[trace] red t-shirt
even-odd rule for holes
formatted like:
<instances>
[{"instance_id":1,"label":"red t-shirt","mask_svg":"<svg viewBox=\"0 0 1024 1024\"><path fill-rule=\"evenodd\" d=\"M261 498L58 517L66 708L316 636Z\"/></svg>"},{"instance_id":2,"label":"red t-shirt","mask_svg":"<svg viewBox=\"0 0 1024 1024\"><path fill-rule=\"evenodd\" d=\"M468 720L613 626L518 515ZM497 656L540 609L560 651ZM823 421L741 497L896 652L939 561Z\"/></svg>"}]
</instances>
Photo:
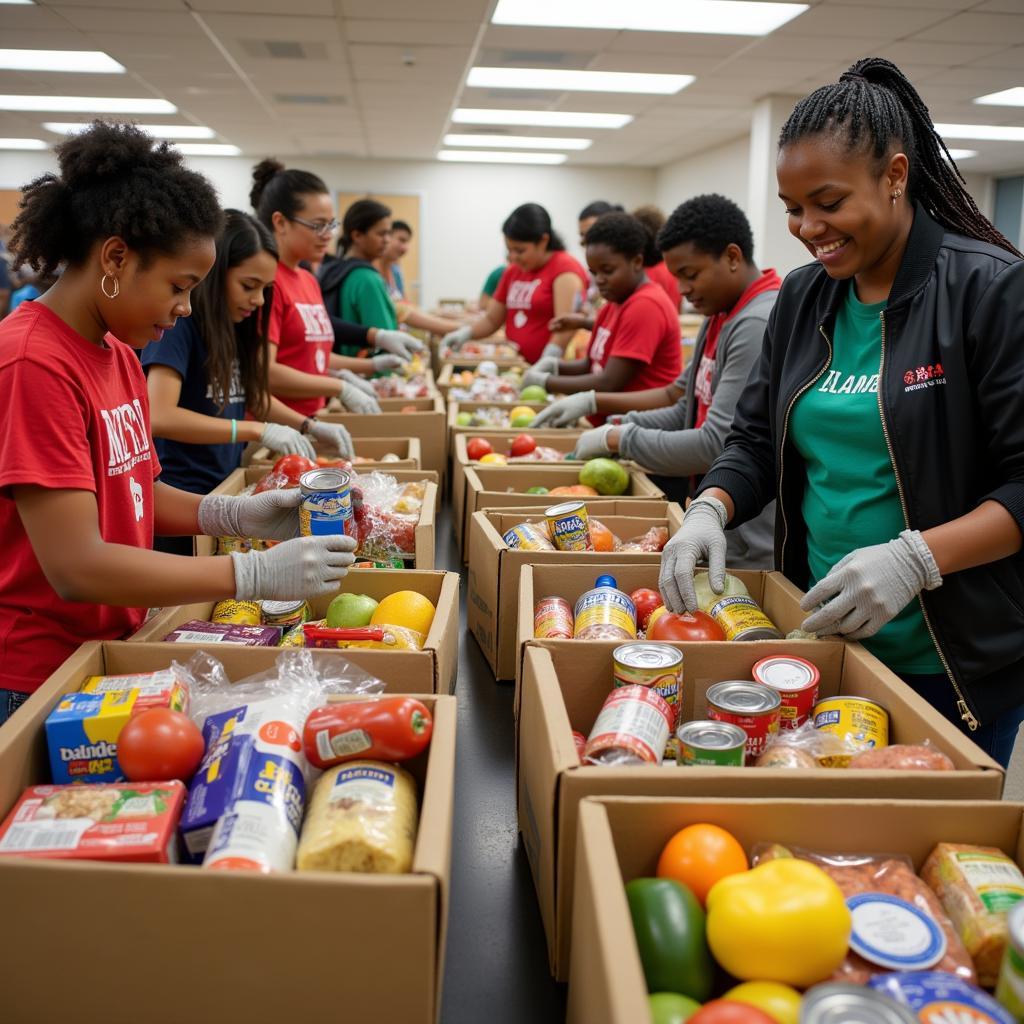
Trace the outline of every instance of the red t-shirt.
<instances>
[{"instance_id":1,"label":"red t-shirt","mask_svg":"<svg viewBox=\"0 0 1024 1024\"><path fill-rule=\"evenodd\" d=\"M269 341L277 346L277 359L281 364L312 375L322 376L327 374L334 341L334 333L317 280L312 274L300 267L293 269L279 263L275 277L268 333ZM326 397L290 398L276 395L284 404L305 416L313 417L326 403Z\"/></svg>"},{"instance_id":2,"label":"red t-shirt","mask_svg":"<svg viewBox=\"0 0 1024 1024\"><path fill-rule=\"evenodd\" d=\"M678 315L662 289L652 282L644 281L623 304L607 302L598 310L587 353L592 373L600 372L612 357L630 359L640 364L635 374L623 390L627 392L645 390L669 385L677 380L681 371L681 342ZM590 421L597 426L604 422L604 416L589 416Z\"/></svg>"},{"instance_id":3,"label":"red t-shirt","mask_svg":"<svg viewBox=\"0 0 1024 1024\"><path fill-rule=\"evenodd\" d=\"M503 273L493 297L497 301L505 305L507 311L505 329L506 337L519 345L523 358L531 363L539 359L552 334L547 326L554 316L553 287L555 279L566 272L579 276L584 295L589 285L588 275L580 263L565 251L555 251L540 270L527 272L515 265L509 265Z\"/></svg>"},{"instance_id":4,"label":"red t-shirt","mask_svg":"<svg viewBox=\"0 0 1024 1024\"><path fill-rule=\"evenodd\" d=\"M663 289L677 313L680 311L682 299L678 281L669 271L664 261L651 267L647 267L645 271L648 278Z\"/></svg>"},{"instance_id":5,"label":"red t-shirt","mask_svg":"<svg viewBox=\"0 0 1024 1024\"><path fill-rule=\"evenodd\" d=\"M5 552L0 562L0 687L31 693L84 642L118 638L136 630L144 620L146 609L63 601L48 583L25 532L13 496L14 485L34 485L55 489L87 490L95 493L100 534L106 542L151 549L154 530L153 484L161 469L151 439L146 381L136 352L110 336L104 349L92 344L41 303L27 301L0 324L0 530Z\"/></svg>"}]
</instances>

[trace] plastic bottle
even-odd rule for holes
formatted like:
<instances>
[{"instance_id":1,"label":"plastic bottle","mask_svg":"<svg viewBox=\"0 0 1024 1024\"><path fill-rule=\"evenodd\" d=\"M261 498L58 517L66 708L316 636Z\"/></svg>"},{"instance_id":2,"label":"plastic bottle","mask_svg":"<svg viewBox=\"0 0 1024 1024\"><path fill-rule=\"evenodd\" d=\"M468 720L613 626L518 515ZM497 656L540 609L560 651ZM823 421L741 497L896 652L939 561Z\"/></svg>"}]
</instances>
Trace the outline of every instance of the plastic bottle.
<instances>
[{"instance_id":1,"label":"plastic bottle","mask_svg":"<svg viewBox=\"0 0 1024 1024\"><path fill-rule=\"evenodd\" d=\"M584 593L578 600L575 607L574 638L586 640L610 640L623 641L635 639L637 631L636 608L629 595L617 588L617 580L611 575L602 575L597 578L594 588Z\"/></svg>"}]
</instances>

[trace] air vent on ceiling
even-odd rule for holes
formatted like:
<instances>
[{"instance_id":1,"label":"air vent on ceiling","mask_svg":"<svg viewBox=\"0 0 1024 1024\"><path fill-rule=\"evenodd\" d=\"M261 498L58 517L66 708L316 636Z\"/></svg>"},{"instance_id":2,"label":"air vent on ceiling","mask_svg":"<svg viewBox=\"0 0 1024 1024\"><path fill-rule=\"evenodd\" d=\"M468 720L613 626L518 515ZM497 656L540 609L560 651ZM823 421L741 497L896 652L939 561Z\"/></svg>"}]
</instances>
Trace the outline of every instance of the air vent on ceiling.
<instances>
[{"instance_id":1,"label":"air vent on ceiling","mask_svg":"<svg viewBox=\"0 0 1024 1024\"><path fill-rule=\"evenodd\" d=\"M328 56L326 44L315 42L304 42L281 40L242 40L242 46L249 55L256 58L263 58L301 60L326 60Z\"/></svg>"},{"instance_id":2,"label":"air vent on ceiling","mask_svg":"<svg viewBox=\"0 0 1024 1024\"><path fill-rule=\"evenodd\" d=\"M338 95L301 94L276 94L274 98L275 102L282 104L326 106L348 106L348 100L346 96Z\"/></svg>"},{"instance_id":3,"label":"air vent on ceiling","mask_svg":"<svg viewBox=\"0 0 1024 1024\"><path fill-rule=\"evenodd\" d=\"M528 66L582 70L588 68L597 55L592 52L546 51L542 50L486 48L477 63L483 66Z\"/></svg>"}]
</instances>

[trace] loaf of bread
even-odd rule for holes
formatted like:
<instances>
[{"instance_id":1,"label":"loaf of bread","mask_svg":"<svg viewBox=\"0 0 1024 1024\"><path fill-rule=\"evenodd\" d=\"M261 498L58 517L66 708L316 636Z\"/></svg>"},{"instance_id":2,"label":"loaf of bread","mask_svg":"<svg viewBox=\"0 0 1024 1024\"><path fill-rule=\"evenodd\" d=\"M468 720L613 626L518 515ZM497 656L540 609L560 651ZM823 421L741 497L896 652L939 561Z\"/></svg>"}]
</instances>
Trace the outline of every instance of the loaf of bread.
<instances>
[{"instance_id":1,"label":"loaf of bread","mask_svg":"<svg viewBox=\"0 0 1024 1024\"><path fill-rule=\"evenodd\" d=\"M416 783L410 774L398 766L378 761L360 760L339 765L326 771L316 784L302 831L297 853L296 870L378 873L405 873L411 870L418 816Z\"/></svg>"}]
</instances>

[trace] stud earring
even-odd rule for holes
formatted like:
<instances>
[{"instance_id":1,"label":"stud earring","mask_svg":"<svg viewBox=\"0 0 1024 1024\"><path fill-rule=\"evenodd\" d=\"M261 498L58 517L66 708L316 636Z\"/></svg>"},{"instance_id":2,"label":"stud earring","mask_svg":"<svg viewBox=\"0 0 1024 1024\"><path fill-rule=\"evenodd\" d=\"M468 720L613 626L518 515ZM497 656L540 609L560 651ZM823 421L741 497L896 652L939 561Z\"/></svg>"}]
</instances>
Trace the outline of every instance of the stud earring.
<instances>
[{"instance_id":1,"label":"stud earring","mask_svg":"<svg viewBox=\"0 0 1024 1024\"><path fill-rule=\"evenodd\" d=\"M107 298L112 300L118 297L120 289L118 279L109 274L105 274L101 280L101 290ZM113 282L112 293L107 291L107 281L109 277Z\"/></svg>"},{"instance_id":2,"label":"stud earring","mask_svg":"<svg viewBox=\"0 0 1024 1024\"><path fill-rule=\"evenodd\" d=\"M903 194L903 190L897 187L891 195L891 201L894 206L896 202Z\"/></svg>"}]
</instances>

